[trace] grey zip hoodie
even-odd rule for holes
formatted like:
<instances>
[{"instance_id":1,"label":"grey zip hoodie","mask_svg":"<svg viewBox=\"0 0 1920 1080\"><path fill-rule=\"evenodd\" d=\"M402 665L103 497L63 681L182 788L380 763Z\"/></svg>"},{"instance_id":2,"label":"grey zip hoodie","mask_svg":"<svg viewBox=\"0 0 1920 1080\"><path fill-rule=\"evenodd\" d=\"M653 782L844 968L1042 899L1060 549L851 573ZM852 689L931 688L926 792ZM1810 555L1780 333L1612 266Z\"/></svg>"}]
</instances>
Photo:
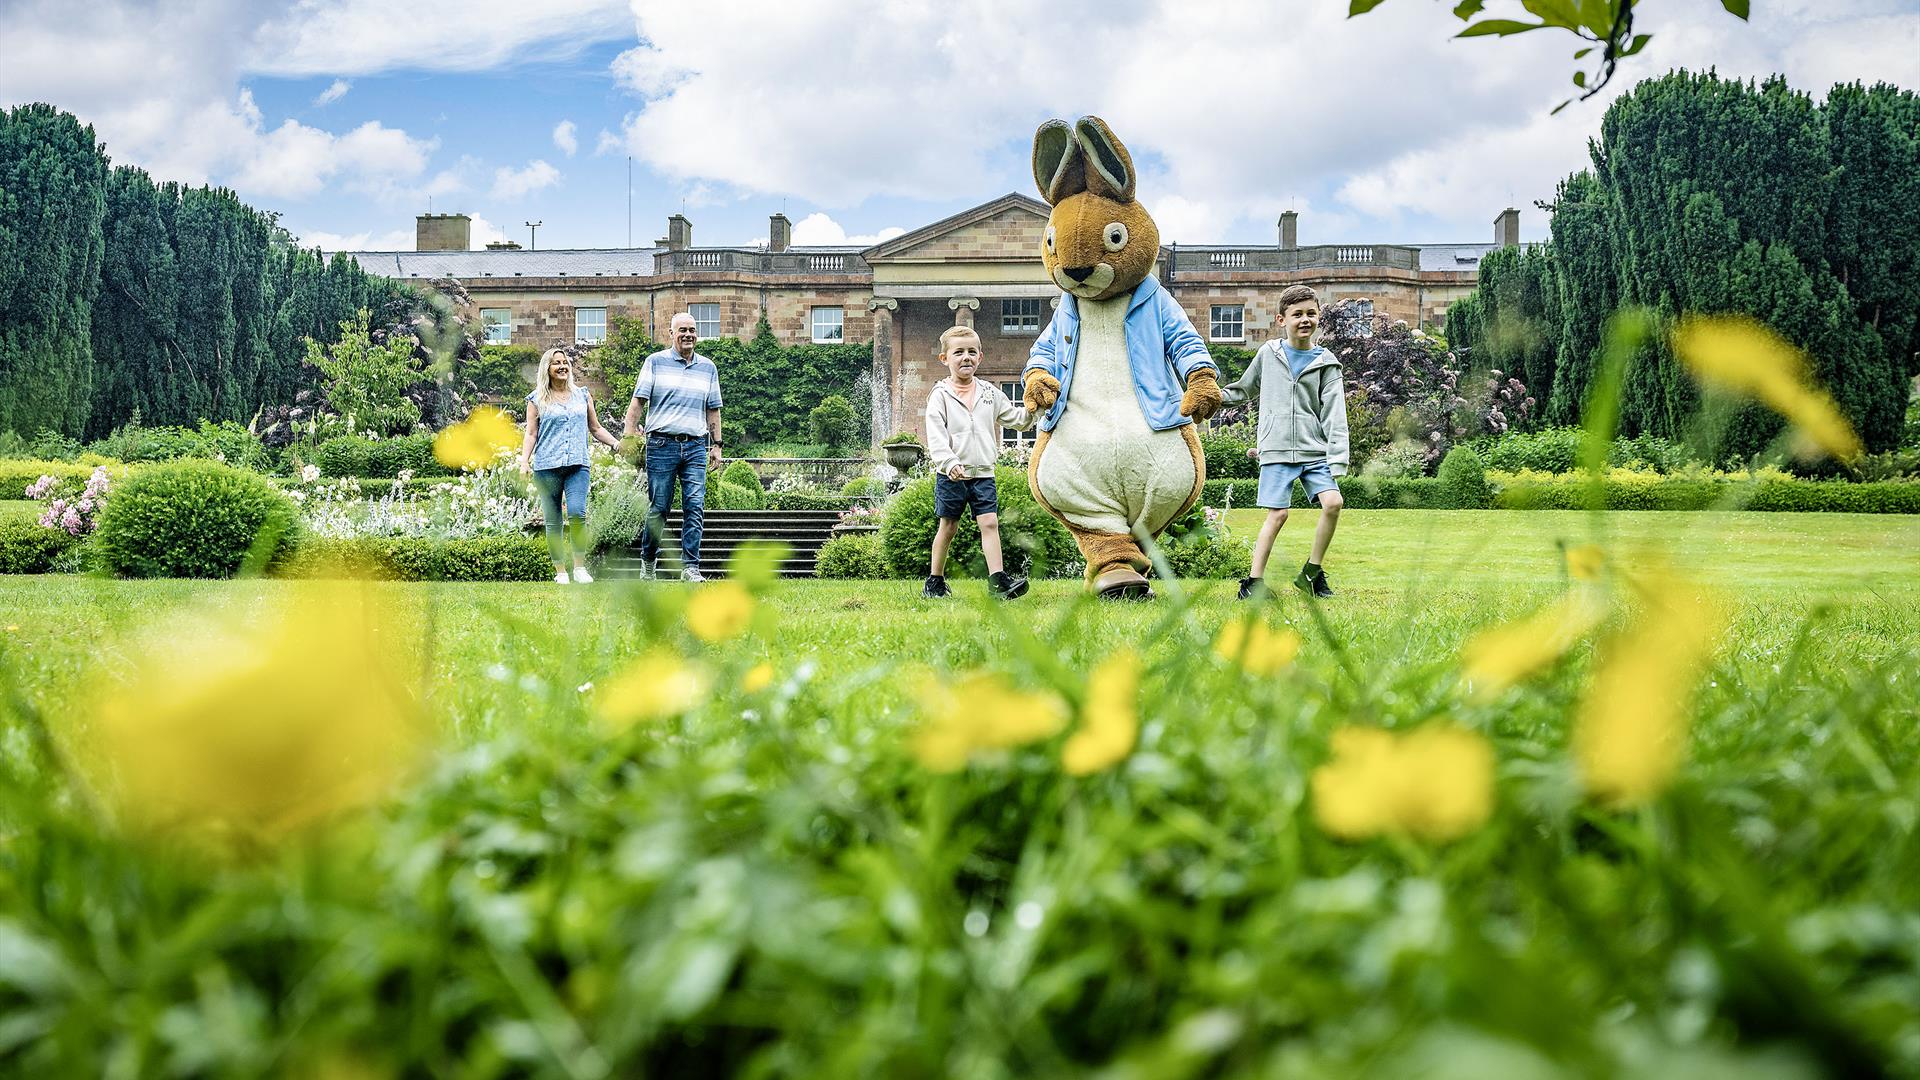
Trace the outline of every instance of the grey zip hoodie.
<instances>
[{"instance_id":1,"label":"grey zip hoodie","mask_svg":"<svg viewBox=\"0 0 1920 1080\"><path fill-rule=\"evenodd\" d=\"M951 379L942 379L935 385L926 407L925 418L930 463L935 474L945 476L952 465L959 464L966 478L984 478L994 476L994 463L1000 451L1000 427L1024 429L1032 426L1035 419L1026 408L1010 401L996 385L976 376L977 387L971 409L963 403L950 384Z\"/></svg>"},{"instance_id":2,"label":"grey zip hoodie","mask_svg":"<svg viewBox=\"0 0 1920 1080\"><path fill-rule=\"evenodd\" d=\"M1337 356L1318 345L1297 380L1293 375L1282 349L1282 342L1276 339L1262 344L1241 378L1222 390L1223 405L1245 404L1258 389L1257 445L1261 464L1327 461L1334 476L1344 475L1350 459L1343 375Z\"/></svg>"}]
</instances>

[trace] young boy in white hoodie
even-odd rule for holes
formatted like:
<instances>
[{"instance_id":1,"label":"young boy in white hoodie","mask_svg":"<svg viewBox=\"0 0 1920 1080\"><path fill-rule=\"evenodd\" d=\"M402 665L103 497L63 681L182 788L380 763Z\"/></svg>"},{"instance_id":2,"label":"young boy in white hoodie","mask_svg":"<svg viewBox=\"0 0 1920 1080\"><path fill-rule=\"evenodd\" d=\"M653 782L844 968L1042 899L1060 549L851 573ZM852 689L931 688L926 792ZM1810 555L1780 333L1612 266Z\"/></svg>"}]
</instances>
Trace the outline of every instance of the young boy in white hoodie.
<instances>
[{"instance_id":1,"label":"young boy in white hoodie","mask_svg":"<svg viewBox=\"0 0 1920 1080\"><path fill-rule=\"evenodd\" d=\"M974 377L981 358L981 340L971 327L953 326L940 335L940 357L951 376L936 383L926 407L925 422L930 458L935 477L935 512L939 522L932 545L930 574L923 587L923 598L937 598L951 595L944 577L945 561L963 510L971 510L978 525L992 593L1002 599L1016 599L1029 589L1026 579L1012 577L1004 570L998 523L998 507L994 476L1001 428L1028 429L1037 419L990 383Z\"/></svg>"}]
</instances>

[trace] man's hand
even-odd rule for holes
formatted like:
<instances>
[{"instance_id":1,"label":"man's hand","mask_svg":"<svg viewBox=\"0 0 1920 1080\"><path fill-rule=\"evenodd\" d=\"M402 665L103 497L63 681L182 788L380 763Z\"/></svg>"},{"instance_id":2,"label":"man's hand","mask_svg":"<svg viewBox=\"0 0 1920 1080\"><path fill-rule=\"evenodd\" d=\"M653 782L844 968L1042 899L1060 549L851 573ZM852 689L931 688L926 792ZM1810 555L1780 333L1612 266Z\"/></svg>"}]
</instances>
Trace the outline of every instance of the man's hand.
<instances>
[{"instance_id":1,"label":"man's hand","mask_svg":"<svg viewBox=\"0 0 1920 1080\"><path fill-rule=\"evenodd\" d=\"M1023 404L1030 412L1037 413L1043 412L1051 408L1058 398L1061 389L1058 381L1043 370L1036 368L1029 372L1025 379L1025 391Z\"/></svg>"},{"instance_id":2,"label":"man's hand","mask_svg":"<svg viewBox=\"0 0 1920 1080\"><path fill-rule=\"evenodd\" d=\"M722 459L722 452L720 446L710 444L708 451L708 465L710 470L717 471L720 467Z\"/></svg>"},{"instance_id":3,"label":"man's hand","mask_svg":"<svg viewBox=\"0 0 1920 1080\"><path fill-rule=\"evenodd\" d=\"M1196 367L1188 377L1180 409L1181 414L1202 422L1210 418L1221 408L1222 396L1214 369L1210 367Z\"/></svg>"},{"instance_id":4,"label":"man's hand","mask_svg":"<svg viewBox=\"0 0 1920 1080\"><path fill-rule=\"evenodd\" d=\"M956 463L948 468L947 473L947 478L953 481L961 481L964 477L964 472L963 467Z\"/></svg>"}]
</instances>

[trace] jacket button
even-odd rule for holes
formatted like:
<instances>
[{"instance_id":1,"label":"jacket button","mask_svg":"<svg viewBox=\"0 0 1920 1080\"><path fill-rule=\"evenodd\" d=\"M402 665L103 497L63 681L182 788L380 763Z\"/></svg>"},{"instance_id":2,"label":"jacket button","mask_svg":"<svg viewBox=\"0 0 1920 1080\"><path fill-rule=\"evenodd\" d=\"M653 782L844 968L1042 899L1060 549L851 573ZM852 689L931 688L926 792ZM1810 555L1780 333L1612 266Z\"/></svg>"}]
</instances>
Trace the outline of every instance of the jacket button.
<instances>
[{"instance_id":1,"label":"jacket button","mask_svg":"<svg viewBox=\"0 0 1920 1080\"><path fill-rule=\"evenodd\" d=\"M1072 337L1069 333L1069 335L1064 335L1064 339L1065 343L1072 343Z\"/></svg>"}]
</instances>

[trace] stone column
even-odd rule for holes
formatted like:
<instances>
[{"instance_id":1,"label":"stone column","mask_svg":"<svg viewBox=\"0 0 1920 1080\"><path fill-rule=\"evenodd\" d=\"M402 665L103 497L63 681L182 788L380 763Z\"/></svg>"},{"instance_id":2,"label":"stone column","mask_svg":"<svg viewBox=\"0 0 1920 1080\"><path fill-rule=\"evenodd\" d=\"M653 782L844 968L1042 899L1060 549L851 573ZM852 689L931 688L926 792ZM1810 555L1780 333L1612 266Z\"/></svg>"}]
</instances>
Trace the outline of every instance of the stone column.
<instances>
[{"instance_id":1,"label":"stone column","mask_svg":"<svg viewBox=\"0 0 1920 1080\"><path fill-rule=\"evenodd\" d=\"M870 380L870 390L872 410L872 443L877 446L893 432L893 402L895 381L893 374L895 348L893 326L898 300L888 297L873 297L869 302L869 309L874 315L874 334Z\"/></svg>"},{"instance_id":2,"label":"stone column","mask_svg":"<svg viewBox=\"0 0 1920 1080\"><path fill-rule=\"evenodd\" d=\"M949 307L955 311L955 326L974 327L974 313L981 306L978 297L966 296L956 296L948 300Z\"/></svg>"}]
</instances>

